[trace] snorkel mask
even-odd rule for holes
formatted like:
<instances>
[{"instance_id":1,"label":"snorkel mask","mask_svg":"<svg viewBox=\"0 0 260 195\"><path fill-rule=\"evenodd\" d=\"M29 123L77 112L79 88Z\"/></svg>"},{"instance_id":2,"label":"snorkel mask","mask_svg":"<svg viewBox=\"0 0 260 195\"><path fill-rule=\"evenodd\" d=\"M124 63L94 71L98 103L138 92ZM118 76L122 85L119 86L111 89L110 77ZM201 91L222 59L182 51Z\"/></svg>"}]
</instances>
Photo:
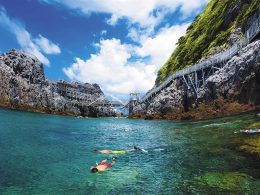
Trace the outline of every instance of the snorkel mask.
<instances>
[{"instance_id":1,"label":"snorkel mask","mask_svg":"<svg viewBox=\"0 0 260 195\"><path fill-rule=\"evenodd\" d=\"M90 169L90 172L93 173L97 173L98 171L98 169L97 168L92 166Z\"/></svg>"}]
</instances>

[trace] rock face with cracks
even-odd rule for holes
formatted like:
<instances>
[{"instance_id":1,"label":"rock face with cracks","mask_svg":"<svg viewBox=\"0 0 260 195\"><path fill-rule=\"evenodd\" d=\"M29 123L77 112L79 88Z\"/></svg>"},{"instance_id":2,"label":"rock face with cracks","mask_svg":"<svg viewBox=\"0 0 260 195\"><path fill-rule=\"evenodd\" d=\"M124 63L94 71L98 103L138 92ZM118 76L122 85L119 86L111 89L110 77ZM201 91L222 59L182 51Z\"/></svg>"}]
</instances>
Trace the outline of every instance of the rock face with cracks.
<instances>
[{"instance_id":1,"label":"rock face with cracks","mask_svg":"<svg viewBox=\"0 0 260 195\"><path fill-rule=\"evenodd\" d=\"M0 55L0 106L29 111L42 112L69 115L79 115L96 117L97 116L115 116L116 114L115 110L110 106L100 107L89 106L85 103L86 101L90 102L95 100L101 96L104 95L100 88L97 84L66 83L62 83L70 87L73 93L78 95L74 96L63 93L67 91L62 88L61 82L50 82L45 77L42 63L38 61L38 59L27 54L16 50L11 50L10 52Z\"/></svg>"},{"instance_id":2,"label":"rock face with cracks","mask_svg":"<svg viewBox=\"0 0 260 195\"><path fill-rule=\"evenodd\" d=\"M174 80L171 85L163 90L148 103L144 103L134 106L132 114L131 112L131 117L141 117L161 119L179 119L204 118L228 115L238 112L252 110L259 108L260 104L260 41L259 40L250 44L241 50L238 55L235 56L224 65L224 67L217 71L207 79L204 85L199 90L197 96L192 90L188 90L184 82L180 79Z\"/></svg>"}]
</instances>

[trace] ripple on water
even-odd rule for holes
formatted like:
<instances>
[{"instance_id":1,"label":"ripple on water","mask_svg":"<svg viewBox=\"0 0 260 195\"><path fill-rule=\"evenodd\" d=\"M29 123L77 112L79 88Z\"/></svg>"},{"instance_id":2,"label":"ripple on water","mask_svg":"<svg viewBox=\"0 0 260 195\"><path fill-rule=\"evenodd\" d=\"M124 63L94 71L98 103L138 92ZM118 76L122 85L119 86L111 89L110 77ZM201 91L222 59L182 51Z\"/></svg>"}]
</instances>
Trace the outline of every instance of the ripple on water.
<instances>
[{"instance_id":1,"label":"ripple on water","mask_svg":"<svg viewBox=\"0 0 260 195\"><path fill-rule=\"evenodd\" d=\"M247 140L254 140L249 143L255 143L260 137L246 137L234 132L243 129L257 121L253 114L247 114L238 116L209 120L181 122L167 121L153 121L105 118L99 119L84 119L80 120L76 118L19 112L0 109L0 174L0 194L116 194L212 194L217 193L254 194L259 191L260 181L259 159L253 158L251 154L245 152L246 147L241 147L240 142L248 146ZM132 148L134 145L143 148L148 152L139 152L117 155L117 162L109 172L94 174L89 173L89 167L104 159L110 160L114 155L105 155L92 152L92 148L122 150Z\"/></svg>"}]
</instances>

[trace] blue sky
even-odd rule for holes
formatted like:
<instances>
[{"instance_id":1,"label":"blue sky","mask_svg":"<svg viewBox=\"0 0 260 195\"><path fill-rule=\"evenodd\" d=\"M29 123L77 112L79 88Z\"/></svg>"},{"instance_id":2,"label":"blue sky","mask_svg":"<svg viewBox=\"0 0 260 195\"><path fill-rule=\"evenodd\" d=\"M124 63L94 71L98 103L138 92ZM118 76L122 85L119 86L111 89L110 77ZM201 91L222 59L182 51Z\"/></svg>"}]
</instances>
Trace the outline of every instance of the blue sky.
<instances>
[{"instance_id":1,"label":"blue sky","mask_svg":"<svg viewBox=\"0 0 260 195\"><path fill-rule=\"evenodd\" d=\"M19 0L0 0L0 49L1 53L6 52L13 48L21 49L35 56L44 63L46 76L50 80L55 80L62 79L70 81L78 80L82 82L97 83L101 86L105 93L113 95L121 98L133 91L138 91L143 93L152 88L155 80L158 69L164 64L171 54L179 37L185 34L186 29L195 16L198 15L207 3L207 0L146 0L144 1L136 0Z\"/></svg>"}]
</instances>

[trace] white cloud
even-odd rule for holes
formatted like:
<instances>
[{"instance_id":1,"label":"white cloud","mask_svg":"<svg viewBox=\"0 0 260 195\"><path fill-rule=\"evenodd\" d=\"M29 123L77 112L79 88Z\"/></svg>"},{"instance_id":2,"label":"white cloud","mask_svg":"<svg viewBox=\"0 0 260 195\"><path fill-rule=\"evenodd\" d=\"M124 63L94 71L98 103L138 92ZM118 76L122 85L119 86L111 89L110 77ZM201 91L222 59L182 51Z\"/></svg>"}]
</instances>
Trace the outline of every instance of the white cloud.
<instances>
[{"instance_id":1,"label":"white cloud","mask_svg":"<svg viewBox=\"0 0 260 195\"><path fill-rule=\"evenodd\" d=\"M39 35L38 38L35 39L35 43L39 46L44 53L49 54L60 54L61 52L61 51L58 45L57 45L53 43L49 40L41 35Z\"/></svg>"},{"instance_id":2,"label":"white cloud","mask_svg":"<svg viewBox=\"0 0 260 195\"><path fill-rule=\"evenodd\" d=\"M77 57L74 64L67 68L62 69L68 77L73 80L79 80L84 82L99 83L102 87L104 91L109 93L116 94L126 94L132 91L145 91L152 87L154 80L156 76L156 67L153 65L147 65L139 61L137 61L131 64L129 60L132 56L132 47L128 45L123 44L117 39L112 39L108 40L101 40L99 45L100 51L96 54L92 54L88 60L83 60Z\"/></svg>"},{"instance_id":3,"label":"white cloud","mask_svg":"<svg viewBox=\"0 0 260 195\"><path fill-rule=\"evenodd\" d=\"M136 52L139 56L144 57L151 57L151 63L155 65L159 68L163 65L170 56L176 47L176 43L178 42L179 37L183 36L184 35L189 24L184 24L180 25L175 25L171 27L166 27L162 29L158 32L156 36L152 37L142 36L141 40L140 41L141 47L137 48L136 47Z\"/></svg>"},{"instance_id":4,"label":"white cloud","mask_svg":"<svg viewBox=\"0 0 260 195\"><path fill-rule=\"evenodd\" d=\"M112 25L110 26L115 26L117 24L119 17L116 15L114 14L111 16L112 17L106 20L107 24Z\"/></svg>"},{"instance_id":5,"label":"white cloud","mask_svg":"<svg viewBox=\"0 0 260 195\"><path fill-rule=\"evenodd\" d=\"M106 93L118 94L127 94L133 91L145 92L153 87L157 72L159 68L169 57L176 46L179 37L185 34L188 24L183 25L178 25L167 28L163 28L155 37L143 36L140 42L141 46L138 47L130 44L123 44L120 40L116 39L101 40L99 44L96 44L100 50L97 54L92 54L90 58L86 60L76 58L75 63L69 67L62 69L71 80L79 80L85 82L96 83L100 84L103 89ZM150 60L146 60L147 56Z\"/></svg>"},{"instance_id":6,"label":"white cloud","mask_svg":"<svg viewBox=\"0 0 260 195\"><path fill-rule=\"evenodd\" d=\"M11 33L15 35L18 43L22 49L26 52L35 56L44 64L48 66L50 65L50 63L47 57L43 55L43 53L48 54L56 54L60 53L60 48L46 38L40 35L39 36L38 38L34 40L31 36L31 35L25 28L21 23L16 20L12 19L7 15L6 10L2 7L0 7L0 26L2 26L6 29L8 29Z\"/></svg>"},{"instance_id":7,"label":"white cloud","mask_svg":"<svg viewBox=\"0 0 260 195\"><path fill-rule=\"evenodd\" d=\"M131 28L129 28L128 31L128 35L126 35L134 41L137 42L139 42L141 37L139 36L141 36L141 32L140 29L137 29L133 27Z\"/></svg>"},{"instance_id":8,"label":"white cloud","mask_svg":"<svg viewBox=\"0 0 260 195\"><path fill-rule=\"evenodd\" d=\"M186 1L186 3L181 6L181 11L184 17L191 15L189 14L193 12L194 12L198 13L197 12L200 10L201 6L206 4L206 2L207 4L209 0L188 0L190 1Z\"/></svg>"},{"instance_id":9,"label":"white cloud","mask_svg":"<svg viewBox=\"0 0 260 195\"><path fill-rule=\"evenodd\" d=\"M198 11L204 5L209 1L207 0L152 0L147 1L133 0L85 0L38 0L47 3L56 3L64 5L69 8L74 10L79 11L87 15L94 13L107 13L112 15L106 22L111 25L116 25L119 19L123 19L124 18L128 19L131 24L139 24L143 27L154 27L162 21L164 17L169 13L173 13L179 8L184 17L188 16L192 13Z\"/></svg>"},{"instance_id":10,"label":"white cloud","mask_svg":"<svg viewBox=\"0 0 260 195\"><path fill-rule=\"evenodd\" d=\"M101 36L107 35L107 30L102 30L100 33Z\"/></svg>"}]
</instances>

